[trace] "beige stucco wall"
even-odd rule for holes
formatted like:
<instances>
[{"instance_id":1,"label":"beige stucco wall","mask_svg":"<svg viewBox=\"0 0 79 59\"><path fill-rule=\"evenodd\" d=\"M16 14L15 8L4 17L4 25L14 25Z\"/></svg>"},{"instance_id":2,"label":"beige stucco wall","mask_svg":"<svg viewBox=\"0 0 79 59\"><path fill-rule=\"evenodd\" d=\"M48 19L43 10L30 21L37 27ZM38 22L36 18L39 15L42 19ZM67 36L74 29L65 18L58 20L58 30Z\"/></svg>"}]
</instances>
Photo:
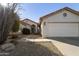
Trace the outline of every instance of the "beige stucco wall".
<instances>
[{"instance_id":1,"label":"beige stucco wall","mask_svg":"<svg viewBox=\"0 0 79 59\"><path fill-rule=\"evenodd\" d=\"M64 10L65 11L62 11L53 15L50 16L46 18L44 18L45 20L43 21L50 22L79 22L79 16L72 13L68 11ZM63 13L67 13L67 17L63 17Z\"/></svg>"},{"instance_id":2,"label":"beige stucco wall","mask_svg":"<svg viewBox=\"0 0 79 59\"><path fill-rule=\"evenodd\" d=\"M45 18L43 18L43 20L41 24L41 33L43 37L51 37L54 36L55 37L55 36L59 36L60 37L60 36L69 36L70 37L70 36L78 37L79 36L79 23L78 22L79 22L79 16L72 13L68 11L65 10L58 13ZM63 16L63 13L67 13L67 17L65 17ZM58 31L60 32L61 30L65 30L64 34L63 31L61 32L61 34L58 33ZM59 24L55 22L65 22L62 24L62 23ZM71 23L71 22L77 22L77 23ZM58 30L52 28L56 28L57 27ZM44 25L44 21L46 24ZM49 23L53 23L49 25ZM69 33L68 33L68 30L69 30ZM70 31L71 31L71 34L70 34ZM67 28L69 29L67 30ZM65 23L68 22L68 23ZM56 24L56 27L55 27ZM66 28L66 31L65 28ZM67 24L69 24L67 25ZM73 31L75 31L73 32ZM70 23L69 22L70 22ZM64 24L64 25L63 25ZM71 24L72 24L72 25ZM66 26L66 27L65 27ZM50 28L50 29L49 29ZM61 28L62 28L62 29ZM75 29L76 28L76 29ZM57 31L57 32L56 31ZM54 32L55 32L55 33ZM53 33L54 33L54 34ZM63 35L62 35L63 34Z\"/></svg>"},{"instance_id":3,"label":"beige stucco wall","mask_svg":"<svg viewBox=\"0 0 79 59\"><path fill-rule=\"evenodd\" d=\"M38 28L37 24L28 20L25 20L23 21L31 25L35 25L36 29L36 33L37 32L37 28Z\"/></svg>"},{"instance_id":4,"label":"beige stucco wall","mask_svg":"<svg viewBox=\"0 0 79 59\"><path fill-rule=\"evenodd\" d=\"M29 25L25 25L27 26L20 24L19 30L21 31L23 28L27 28L31 30L31 26Z\"/></svg>"}]
</instances>

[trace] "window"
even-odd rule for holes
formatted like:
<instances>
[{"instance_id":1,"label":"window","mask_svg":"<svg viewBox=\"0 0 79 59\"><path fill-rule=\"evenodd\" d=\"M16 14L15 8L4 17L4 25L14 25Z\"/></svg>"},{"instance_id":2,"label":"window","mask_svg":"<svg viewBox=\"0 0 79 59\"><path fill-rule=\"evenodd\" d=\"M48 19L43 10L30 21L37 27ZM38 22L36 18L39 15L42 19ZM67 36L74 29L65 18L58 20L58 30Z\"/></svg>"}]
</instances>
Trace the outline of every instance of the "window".
<instances>
[{"instance_id":1,"label":"window","mask_svg":"<svg viewBox=\"0 0 79 59\"><path fill-rule=\"evenodd\" d=\"M63 13L63 16L66 17L67 15L67 13Z\"/></svg>"}]
</instances>

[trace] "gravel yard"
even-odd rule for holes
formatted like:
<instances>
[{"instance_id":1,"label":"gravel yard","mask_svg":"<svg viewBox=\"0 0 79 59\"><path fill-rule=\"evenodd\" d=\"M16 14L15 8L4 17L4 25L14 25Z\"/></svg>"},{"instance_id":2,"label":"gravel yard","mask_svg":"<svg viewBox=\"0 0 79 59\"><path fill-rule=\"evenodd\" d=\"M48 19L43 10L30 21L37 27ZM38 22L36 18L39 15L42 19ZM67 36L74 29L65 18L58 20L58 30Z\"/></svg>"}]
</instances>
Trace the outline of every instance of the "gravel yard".
<instances>
[{"instance_id":1,"label":"gravel yard","mask_svg":"<svg viewBox=\"0 0 79 59\"><path fill-rule=\"evenodd\" d=\"M14 56L58 56L61 55L59 56L63 55L61 54L59 50L58 52L58 50L55 46L50 43L52 42L19 42L16 46L15 51L12 52L7 55Z\"/></svg>"},{"instance_id":2,"label":"gravel yard","mask_svg":"<svg viewBox=\"0 0 79 59\"><path fill-rule=\"evenodd\" d=\"M6 54L2 54L2 55L5 55L5 56L62 56L61 52L52 43L51 41L39 41L39 42L31 42L31 41L25 41L23 40L23 41L21 41L22 40L22 38L28 38L29 40L32 38L33 39L33 37L36 38L37 36L36 37L32 35L31 36L25 36L20 39L16 40L19 42L16 44L15 48L16 47L15 50L11 52L5 52ZM0 53L4 53L4 52L0 52ZM38 36L39 37L39 36ZM29 37L29 38L28 37ZM39 40L39 39L38 40ZM19 41L18 40L19 40ZM1 54L0 55L1 55Z\"/></svg>"}]
</instances>

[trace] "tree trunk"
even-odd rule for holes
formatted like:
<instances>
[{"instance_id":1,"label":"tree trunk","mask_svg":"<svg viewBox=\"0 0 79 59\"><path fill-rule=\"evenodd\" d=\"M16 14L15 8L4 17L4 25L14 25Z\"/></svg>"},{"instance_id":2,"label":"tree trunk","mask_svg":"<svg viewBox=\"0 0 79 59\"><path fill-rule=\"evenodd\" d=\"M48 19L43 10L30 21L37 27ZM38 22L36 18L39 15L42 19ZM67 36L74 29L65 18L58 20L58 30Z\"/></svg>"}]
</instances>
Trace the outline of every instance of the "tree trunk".
<instances>
[{"instance_id":1,"label":"tree trunk","mask_svg":"<svg viewBox=\"0 0 79 59\"><path fill-rule=\"evenodd\" d=\"M11 11L9 8L5 8L1 6L0 7L0 44L2 44L7 40L8 34L10 31L13 24L14 22L12 9Z\"/></svg>"}]
</instances>

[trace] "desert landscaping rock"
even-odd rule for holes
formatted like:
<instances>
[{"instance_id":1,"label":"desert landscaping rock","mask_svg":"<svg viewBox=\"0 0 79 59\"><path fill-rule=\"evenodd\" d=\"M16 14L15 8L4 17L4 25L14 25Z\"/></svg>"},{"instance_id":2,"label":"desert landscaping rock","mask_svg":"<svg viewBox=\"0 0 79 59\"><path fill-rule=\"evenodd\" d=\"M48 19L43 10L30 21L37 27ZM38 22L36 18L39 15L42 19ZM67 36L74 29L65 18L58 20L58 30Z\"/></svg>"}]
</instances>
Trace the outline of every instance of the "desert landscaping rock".
<instances>
[{"instance_id":1,"label":"desert landscaping rock","mask_svg":"<svg viewBox=\"0 0 79 59\"><path fill-rule=\"evenodd\" d=\"M11 43L6 43L2 45L1 48L3 50L9 52L7 51L11 51L15 49L15 45Z\"/></svg>"},{"instance_id":2,"label":"desert landscaping rock","mask_svg":"<svg viewBox=\"0 0 79 59\"><path fill-rule=\"evenodd\" d=\"M12 43L7 43L3 45L0 48L3 50L0 52L1 53L0 56L61 56L62 55L61 52L54 46L51 41L38 41L37 43L36 41L31 41L33 39L35 40L35 36L37 38L37 35L29 35L29 36L26 36L24 35L23 37L20 38L18 38L18 40L16 40L18 42L18 44L14 45ZM40 37L41 38L39 35L38 38ZM34 38L32 36L34 36ZM29 38L28 38L29 37ZM39 40L39 39L38 39ZM7 52L6 52L7 51Z\"/></svg>"},{"instance_id":3,"label":"desert landscaping rock","mask_svg":"<svg viewBox=\"0 0 79 59\"><path fill-rule=\"evenodd\" d=\"M15 51L9 54L12 56L58 56L61 55L59 56L63 55L56 49L55 48L57 48L53 45L51 45L51 42L19 42L16 46ZM55 53L54 48L56 51ZM53 50L50 49L51 47L52 49ZM43 45L42 46L42 44L43 44ZM58 52L58 53L57 54L57 52Z\"/></svg>"}]
</instances>

